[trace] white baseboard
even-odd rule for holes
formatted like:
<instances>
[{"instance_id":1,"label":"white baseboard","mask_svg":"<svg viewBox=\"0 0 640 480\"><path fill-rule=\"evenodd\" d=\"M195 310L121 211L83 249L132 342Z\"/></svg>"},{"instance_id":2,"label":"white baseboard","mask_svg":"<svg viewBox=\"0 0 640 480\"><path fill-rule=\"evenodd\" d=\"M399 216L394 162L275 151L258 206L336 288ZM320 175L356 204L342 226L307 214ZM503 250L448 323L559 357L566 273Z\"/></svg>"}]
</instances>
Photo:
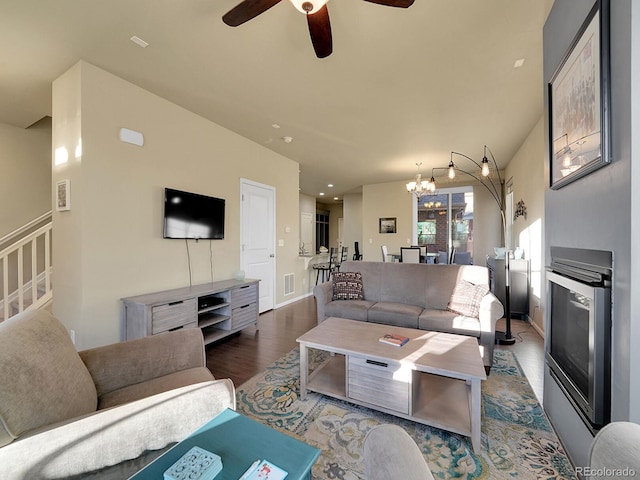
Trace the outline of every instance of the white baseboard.
<instances>
[{"instance_id":1,"label":"white baseboard","mask_svg":"<svg viewBox=\"0 0 640 480\"><path fill-rule=\"evenodd\" d=\"M277 309L298 301L313 295L312 291L307 293L288 300L284 302L278 304L274 307Z\"/></svg>"},{"instance_id":2,"label":"white baseboard","mask_svg":"<svg viewBox=\"0 0 640 480\"><path fill-rule=\"evenodd\" d=\"M545 334L543 330L535 323L529 315L527 315L526 320L532 327L543 339L545 338Z\"/></svg>"}]
</instances>

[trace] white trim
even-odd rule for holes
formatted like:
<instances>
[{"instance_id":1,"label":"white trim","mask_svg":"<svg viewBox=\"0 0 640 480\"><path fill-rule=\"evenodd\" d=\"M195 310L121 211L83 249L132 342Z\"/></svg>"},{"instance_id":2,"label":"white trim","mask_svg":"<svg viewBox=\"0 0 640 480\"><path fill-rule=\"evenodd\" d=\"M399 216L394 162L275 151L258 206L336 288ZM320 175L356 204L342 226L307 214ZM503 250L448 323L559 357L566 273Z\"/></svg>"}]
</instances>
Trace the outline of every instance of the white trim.
<instances>
[{"instance_id":1,"label":"white trim","mask_svg":"<svg viewBox=\"0 0 640 480\"><path fill-rule=\"evenodd\" d=\"M545 334L543 330L533 321L529 315L527 315L527 320L534 330L540 335L543 340L545 339Z\"/></svg>"},{"instance_id":2,"label":"white trim","mask_svg":"<svg viewBox=\"0 0 640 480\"><path fill-rule=\"evenodd\" d=\"M45 293L36 300L34 306L33 295L29 296L29 294L32 290L33 282L30 280L24 283L24 289L17 289L7 295L6 301L8 305L18 300L20 296L20 291L22 291L24 296L31 299L31 303L24 310L39 308L52 299L52 290L49 284L52 268L52 265L44 271L39 273L36 278L36 284L39 285L44 284L45 289ZM0 299L0 312L4 311L5 299ZM0 313L0 322L4 316ZM36 296L38 290L36 288Z\"/></svg>"},{"instance_id":3,"label":"white trim","mask_svg":"<svg viewBox=\"0 0 640 480\"><path fill-rule=\"evenodd\" d=\"M301 300L308 297L313 296L313 292L309 292L309 293L304 294L297 297L275 305L274 309L282 308L283 307Z\"/></svg>"}]
</instances>

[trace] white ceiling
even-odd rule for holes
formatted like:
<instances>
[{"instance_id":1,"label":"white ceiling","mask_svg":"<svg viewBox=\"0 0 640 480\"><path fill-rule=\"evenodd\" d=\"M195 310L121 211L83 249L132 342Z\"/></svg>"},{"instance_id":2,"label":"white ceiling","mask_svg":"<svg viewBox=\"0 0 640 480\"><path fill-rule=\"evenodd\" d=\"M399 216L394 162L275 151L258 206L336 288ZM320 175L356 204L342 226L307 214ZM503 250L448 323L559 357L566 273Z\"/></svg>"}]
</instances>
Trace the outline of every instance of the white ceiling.
<instances>
[{"instance_id":1,"label":"white ceiling","mask_svg":"<svg viewBox=\"0 0 640 480\"><path fill-rule=\"evenodd\" d=\"M389 8L360 0L331 0L328 5L333 33L333 55L321 60L314 55L304 17L286 0L238 28L227 27L220 18L240 1L234 0L0 0L0 122L26 127L51 113L51 82L79 60L85 60L300 163L300 191L316 197L322 190L330 197L357 190L364 184L410 179L416 172L416 162L422 162L422 173L430 174L430 168L446 166L452 149L478 159L486 143L504 168L543 113L542 27L554 0L418 0L408 9ZM145 50L129 40L134 34L151 44ZM515 61L524 57L523 67L514 69ZM286 135L294 138L290 144L282 140Z\"/></svg>"}]
</instances>

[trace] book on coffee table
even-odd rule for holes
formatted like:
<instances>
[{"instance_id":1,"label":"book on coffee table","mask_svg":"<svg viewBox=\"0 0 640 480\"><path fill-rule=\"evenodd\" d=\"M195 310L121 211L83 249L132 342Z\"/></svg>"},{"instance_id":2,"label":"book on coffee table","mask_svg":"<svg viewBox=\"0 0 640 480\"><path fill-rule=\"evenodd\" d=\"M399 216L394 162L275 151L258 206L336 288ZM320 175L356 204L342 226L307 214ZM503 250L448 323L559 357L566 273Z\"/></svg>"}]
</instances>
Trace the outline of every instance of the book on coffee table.
<instances>
[{"instance_id":1,"label":"book on coffee table","mask_svg":"<svg viewBox=\"0 0 640 480\"><path fill-rule=\"evenodd\" d=\"M404 336L400 335L389 333L379 338L380 342L396 346L402 346L406 344L409 340L409 338Z\"/></svg>"},{"instance_id":2,"label":"book on coffee table","mask_svg":"<svg viewBox=\"0 0 640 480\"><path fill-rule=\"evenodd\" d=\"M265 460L263 460L253 465L241 478L240 480L282 480L287 476L287 472Z\"/></svg>"}]
</instances>

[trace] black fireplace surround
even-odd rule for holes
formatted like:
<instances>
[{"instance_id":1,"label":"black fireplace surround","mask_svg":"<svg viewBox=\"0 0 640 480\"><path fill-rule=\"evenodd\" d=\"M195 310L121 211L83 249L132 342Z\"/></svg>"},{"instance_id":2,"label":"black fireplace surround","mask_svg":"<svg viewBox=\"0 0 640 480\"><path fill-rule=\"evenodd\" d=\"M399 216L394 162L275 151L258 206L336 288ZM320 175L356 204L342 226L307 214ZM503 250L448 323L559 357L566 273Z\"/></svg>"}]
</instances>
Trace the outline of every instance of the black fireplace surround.
<instances>
[{"instance_id":1,"label":"black fireplace surround","mask_svg":"<svg viewBox=\"0 0 640 480\"><path fill-rule=\"evenodd\" d=\"M594 432L610 422L610 369L611 291L613 265L611 251L579 249L551 246L551 264L547 269L547 306L549 314L549 329L545 346L545 358L551 374L590 430Z\"/></svg>"}]
</instances>

